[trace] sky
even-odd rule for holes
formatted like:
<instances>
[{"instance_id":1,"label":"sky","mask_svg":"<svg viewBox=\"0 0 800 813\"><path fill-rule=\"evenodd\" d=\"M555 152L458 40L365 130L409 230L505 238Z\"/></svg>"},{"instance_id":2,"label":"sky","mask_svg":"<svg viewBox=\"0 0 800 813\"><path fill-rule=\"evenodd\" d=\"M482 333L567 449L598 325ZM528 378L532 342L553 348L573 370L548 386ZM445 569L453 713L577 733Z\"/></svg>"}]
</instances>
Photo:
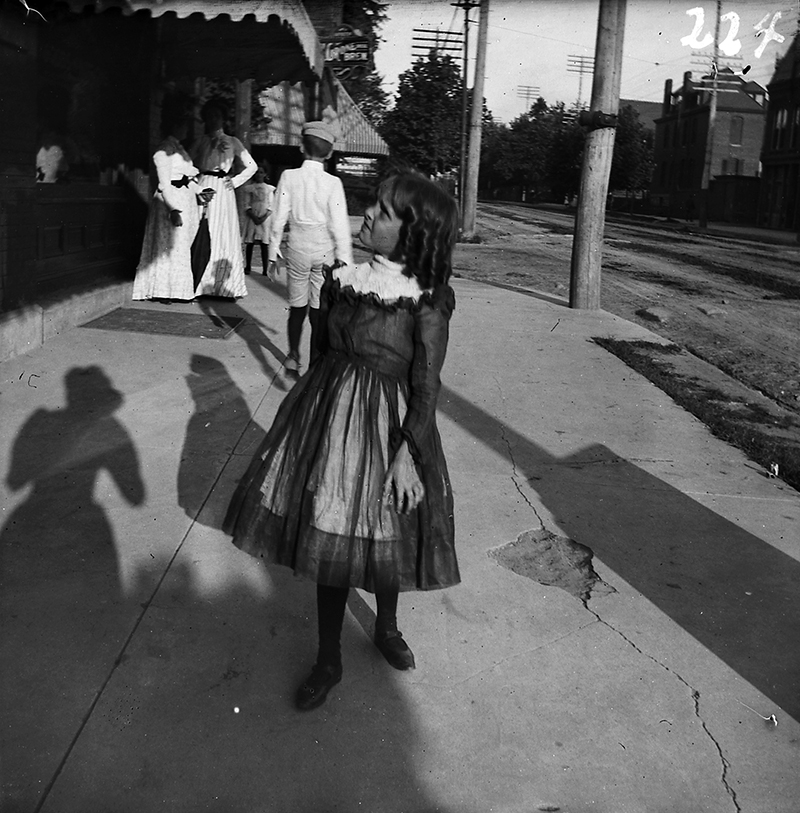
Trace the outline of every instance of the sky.
<instances>
[{"instance_id":1,"label":"sky","mask_svg":"<svg viewBox=\"0 0 800 813\"><path fill-rule=\"evenodd\" d=\"M490 0L490 10L484 97L495 119L508 123L527 110L533 88L549 103L563 101L569 105L579 99L588 104L591 94L591 77L567 70L569 57L592 57L595 45L599 0ZM707 72L712 47L706 47L704 59L692 45L714 35L715 0L627 0L620 98L661 102L667 78L679 85L685 71ZM724 0L719 45L730 52L739 46L738 60L728 63L736 71L749 67L747 78L766 86L774 70L776 57L783 54L797 32L799 0ZM396 0L387 6L388 21L380 30L382 41L374 56L377 70L384 78L385 89L394 95L399 74L411 67L417 49L412 49L414 37L427 36L412 29L463 31L464 11L447 0ZM478 14L477 7L470 13L470 86L472 82ZM703 27L691 40L702 15L693 9L702 9ZM785 41L773 39L770 30Z\"/></svg>"}]
</instances>

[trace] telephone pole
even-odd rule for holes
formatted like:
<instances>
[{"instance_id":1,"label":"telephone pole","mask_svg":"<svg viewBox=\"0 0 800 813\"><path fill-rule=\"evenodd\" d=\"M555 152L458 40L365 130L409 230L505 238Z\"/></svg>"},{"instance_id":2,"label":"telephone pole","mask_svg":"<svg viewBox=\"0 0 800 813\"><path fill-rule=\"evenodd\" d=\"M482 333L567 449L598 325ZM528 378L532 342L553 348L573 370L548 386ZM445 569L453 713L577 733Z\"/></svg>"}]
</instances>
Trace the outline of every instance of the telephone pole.
<instances>
[{"instance_id":1,"label":"telephone pole","mask_svg":"<svg viewBox=\"0 0 800 813\"><path fill-rule=\"evenodd\" d=\"M540 95L540 89L541 88L527 85L517 85L517 96L526 100L526 108L525 113L529 112L532 105L532 100L536 100Z\"/></svg>"},{"instance_id":2,"label":"telephone pole","mask_svg":"<svg viewBox=\"0 0 800 813\"><path fill-rule=\"evenodd\" d=\"M579 114L580 122L590 127L585 144L572 252L570 302L571 308L599 309L602 248L608 186L612 160L619 98L626 6L626 0L600 0L595 56L595 65L590 110Z\"/></svg>"},{"instance_id":3,"label":"telephone pole","mask_svg":"<svg viewBox=\"0 0 800 813\"><path fill-rule=\"evenodd\" d=\"M715 132L717 105L717 77L719 66L719 40L721 13L721 0L717 0L715 12L715 27L711 73L712 79L710 93L709 112L704 161L703 173L701 183L699 212L698 223L700 228L705 229L708 224L709 190L713 158L713 143Z\"/></svg>"},{"instance_id":4,"label":"telephone pole","mask_svg":"<svg viewBox=\"0 0 800 813\"><path fill-rule=\"evenodd\" d=\"M468 157L462 217L462 236L468 239L474 237L476 215L482 129L483 96L488 33L489 0L480 0L480 11L477 48L470 120Z\"/></svg>"},{"instance_id":5,"label":"telephone pole","mask_svg":"<svg viewBox=\"0 0 800 813\"><path fill-rule=\"evenodd\" d=\"M412 55L416 58L425 57L432 51L438 53L459 52L463 52L462 40L462 32L443 31L438 28L413 28Z\"/></svg>"},{"instance_id":6,"label":"telephone pole","mask_svg":"<svg viewBox=\"0 0 800 813\"><path fill-rule=\"evenodd\" d=\"M579 73L579 87L578 92L577 107L580 108L582 100L582 92L583 76L594 73L594 58L580 55L569 55L567 62L567 72Z\"/></svg>"},{"instance_id":7,"label":"telephone pole","mask_svg":"<svg viewBox=\"0 0 800 813\"><path fill-rule=\"evenodd\" d=\"M459 201L463 214L464 198L464 190L466 178L467 140L468 98L468 67L470 10L480 5L476 0L458 0L450 4L457 8L464 8L463 59L462 109L459 179Z\"/></svg>"}]
</instances>

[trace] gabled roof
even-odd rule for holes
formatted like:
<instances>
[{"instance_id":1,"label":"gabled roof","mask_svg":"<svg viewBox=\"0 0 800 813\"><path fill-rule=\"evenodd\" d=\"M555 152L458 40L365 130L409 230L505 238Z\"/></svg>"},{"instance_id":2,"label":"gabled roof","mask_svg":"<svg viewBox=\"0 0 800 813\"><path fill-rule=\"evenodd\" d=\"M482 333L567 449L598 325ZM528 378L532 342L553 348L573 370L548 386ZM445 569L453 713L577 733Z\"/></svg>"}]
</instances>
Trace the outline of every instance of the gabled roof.
<instances>
[{"instance_id":1,"label":"gabled roof","mask_svg":"<svg viewBox=\"0 0 800 813\"><path fill-rule=\"evenodd\" d=\"M769 87L779 82L790 81L794 75L795 81L800 81L800 33L794 39L784 55L778 62L774 73L769 83Z\"/></svg>"}]
</instances>

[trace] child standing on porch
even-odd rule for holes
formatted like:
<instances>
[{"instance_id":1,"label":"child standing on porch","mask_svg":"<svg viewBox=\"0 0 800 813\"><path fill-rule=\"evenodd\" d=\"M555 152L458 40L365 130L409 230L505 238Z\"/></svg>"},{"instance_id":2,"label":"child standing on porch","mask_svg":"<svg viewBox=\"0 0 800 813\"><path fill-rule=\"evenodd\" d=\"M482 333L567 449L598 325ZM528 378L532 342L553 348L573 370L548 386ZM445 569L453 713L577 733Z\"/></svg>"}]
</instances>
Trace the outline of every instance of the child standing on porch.
<instances>
[{"instance_id":1,"label":"child standing on porch","mask_svg":"<svg viewBox=\"0 0 800 813\"><path fill-rule=\"evenodd\" d=\"M300 168L285 170L278 183L269 233L269 260L268 275L273 278L285 224L290 224L286 259L289 303L290 308L287 327L289 351L285 364L287 371L294 374L299 372L301 358L300 345L305 317L308 312L312 335L312 349L318 320L320 291L323 283L323 265L352 264L352 239L344 190L340 179L325 172L323 163L332 155L335 137L328 125L321 121L310 121L302 127L302 149L304 160Z\"/></svg>"},{"instance_id":2,"label":"child standing on porch","mask_svg":"<svg viewBox=\"0 0 800 813\"><path fill-rule=\"evenodd\" d=\"M245 211L245 224L243 236L245 247L245 274L249 275L251 270L253 250L256 242L260 244L262 264L262 273L267 275L268 261L268 254L267 250L270 221L270 217L273 206L275 187L266 182L267 173L265 168L262 164L257 170L251 182L244 187L244 196L243 207Z\"/></svg>"}]
</instances>

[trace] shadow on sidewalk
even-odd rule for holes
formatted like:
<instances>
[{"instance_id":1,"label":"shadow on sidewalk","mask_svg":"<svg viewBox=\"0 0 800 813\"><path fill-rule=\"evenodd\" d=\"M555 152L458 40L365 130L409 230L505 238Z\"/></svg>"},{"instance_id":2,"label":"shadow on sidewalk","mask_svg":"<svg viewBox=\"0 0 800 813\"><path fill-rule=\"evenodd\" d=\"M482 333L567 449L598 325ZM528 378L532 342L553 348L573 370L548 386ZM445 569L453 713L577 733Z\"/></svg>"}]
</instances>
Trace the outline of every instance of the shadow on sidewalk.
<instances>
[{"instance_id":1,"label":"shadow on sidewalk","mask_svg":"<svg viewBox=\"0 0 800 813\"><path fill-rule=\"evenodd\" d=\"M114 415L124 400L100 366L73 367L65 376L66 406L54 410L38 409L27 420L14 441L6 482L11 492L29 488L26 498L10 513L0 534L0 575L3 611L3 633L0 648L3 714L2 758L4 810L13 808L18 791L33 786L41 790L61 758L128 632L131 607L121 602L121 566L112 527L94 493L102 473L108 474L122 496L132 507L144 504L145 492L137 452L124 426ZM117 638L108 635L109 629L120 632Z\"/></svg>"},{"instance_id":2,"label":"shadow on sidewalk","mask_svg":"<svg viewBox=\"0 0 800 813\"><path fill-rule=\"evenodd\" d=\"M33 413L15 440L8 483L13 491L32 485L31 493L13 512L2 530L4 625L2 646L3 710L3 812L30 813L40 807L65 813L104 811L139 813L166 805L174 812L249 813L260 810L324 813L340 810L427 811L442 810L430 797L417 764L423 761L425 745L398 675L385 663L361 628L363 617L347 616L343 638L344 677L321 709L304 715L293 708L293 692L311 668L316 652L315 587L282 568L269 568L239 551L214 528L196 524L173 560L162 562L135 590L141 605L124 598L131 590L120 582L112 526L93 496L99 472L107 470L128 504L143 505L145 494L136 451L115 414L123 399L100 368L72 369L67 376L67 406ZM221 362L195 354L188 382L196 404L178 482L183 508L197 513L215 475L199 457L213 447L233 420L249 426L251 414ZM219 516L230 495L220 488L217 503L207 506L208 516ZM369 611L362 599L354 597L356 608ZM188 481L201 476L201 488Z\"/></svg>"},{"instance_id":3,"label":"shadow on sidewalk","mask_svg":"<svg viewBox=\"0 0 800 813\"><path fill-rule=\"evenodd\" d=\"M192 582L194 573L174 566L147 611L147 631L135 636L47 804L62 813L83 813L89 800L104 803L93 809L132 813L155 808L166 800L175 813L249 813L260 810L318 813L357 810L431 813L442 808L431 799L416 765L425 755L418 727L396 675L349 616L342 636L344 676L321 709L305 713L294 710L292 696L314 661L316 637L315 587L281 568L266 567L247 557L242 566L257 568L263 579L262 591L232 589L213 598L198 593ZM232 551L234 562L247 555Z\"/></svg>"},{"instance_id":4,"label":"shadow on sidewalk","mask_svg":"<svg viewBox=\"0 0 800 813\"><path fill-rule=\"evenodd\" d=\"M225 316L241 317L245 320L242 326L236 331L236 335L243 340L267 377L273 380L277 389L287 390L285 383L278 374L287 355L269 337L279 335L279 328L267 325L237 303L226 298L204 296L196 300L202 311L210 318ZM271 360L277 361L276 366Z\"/></svg>"},{"instance_id":5,"label":"shadow on sidewalk","mask_svg":"<svg viewBox=\"0 0 800 813\"><path fill-rule=\"evenodd\" d=\"M794 718L800 720L800 604L797 599L800 582L800 563L598 443L566 458L557 458L517 431L446 387L439 396L439 411L502 456L511 456L517 473L535 489L564 534L592 549L593 554L715 655Z\"/></svg>"},{"instance_id":6,"label":"shadow on sidewalk","mask_svg":"<svg viewBox=\"0 0 800 813\"><path fill-rule=\"evenodd\" d=\"M190 518L198 520L201 509L226 463L244 434L249 433L247 448L254 448L263 437L263 430L252 422L251 413L243 394L231 377L223 363L211 357L196 353L191 356L190 369L186 381L193 400L193 411L187 424L177 478L178 503Z\"/></svg>"}]
</instances>

